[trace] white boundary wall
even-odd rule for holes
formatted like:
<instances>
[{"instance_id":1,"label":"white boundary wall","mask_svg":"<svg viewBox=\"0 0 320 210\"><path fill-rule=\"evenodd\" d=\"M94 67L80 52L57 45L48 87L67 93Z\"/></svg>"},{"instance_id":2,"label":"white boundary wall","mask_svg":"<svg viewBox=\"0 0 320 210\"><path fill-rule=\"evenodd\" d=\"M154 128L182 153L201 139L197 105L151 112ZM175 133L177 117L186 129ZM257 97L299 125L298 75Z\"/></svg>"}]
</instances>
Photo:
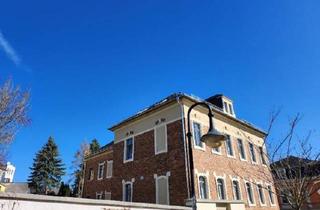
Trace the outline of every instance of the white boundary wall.
<instances>
[{"instance_id":1,"label":"white boundary wall","mask_svg":"<svg viewBox=\"0 0 320 210\"><path fill-rule=\"evenodd\" d=\"M141 203L135 203L118 201L104 200L98 200L78 198L62 197L50 196L27 194L4 193L0 193L0 210L139 210L143 209L144 210L191 210L191 208L180 206L173 206L153 204Z\"/></svg>"}]
</instances>

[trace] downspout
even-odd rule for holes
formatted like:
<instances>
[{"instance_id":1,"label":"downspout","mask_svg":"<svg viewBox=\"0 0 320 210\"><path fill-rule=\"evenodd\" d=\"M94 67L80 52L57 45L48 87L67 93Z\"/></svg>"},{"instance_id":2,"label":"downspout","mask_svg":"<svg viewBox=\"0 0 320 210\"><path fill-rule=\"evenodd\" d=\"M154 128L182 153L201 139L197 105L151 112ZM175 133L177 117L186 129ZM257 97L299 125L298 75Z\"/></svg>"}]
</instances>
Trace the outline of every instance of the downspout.
<instances>
[{"instance_id":1,"label":"downspout","mask_svg":"<svg viewBox=\"0 0 320 210\"><path fill-rule=\"evenodd\" d=\"M189 172L188 167L189 163L188 159L189 159L187 151L186 139L185 122L184 108L183 105L180 100L180 96L177 96L176 99L179 105L180 105L181 115L182 128L183 136L184 152L185 162L185 166L186 182L187 188L188 200L190 197L189 180Z\"/></svg>"}]
</instances>

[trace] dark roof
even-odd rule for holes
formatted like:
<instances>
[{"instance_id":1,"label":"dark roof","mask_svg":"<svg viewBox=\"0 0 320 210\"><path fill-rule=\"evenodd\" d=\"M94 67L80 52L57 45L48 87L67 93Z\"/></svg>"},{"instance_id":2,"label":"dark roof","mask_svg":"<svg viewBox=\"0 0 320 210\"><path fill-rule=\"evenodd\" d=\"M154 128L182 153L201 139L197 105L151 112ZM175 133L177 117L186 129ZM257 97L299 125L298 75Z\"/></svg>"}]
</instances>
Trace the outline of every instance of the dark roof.
<instances>
[{"instance_id":1,"label":"dark roof","mask_svg":"<svg viewBox=\"0 0 320 210\"><path fill-rule=\"evenodd\" d=\"M187 98L195 102L206 101L194 95L189 95L185 93L179 92L178 93L174 93L163 99L140 111L128 118L116 124L108 129L112 131L125 123L135 119L160 107L165 105L179 98ZM265 135L266 135L266 132L250 123L240 119L232 117L227 114L223 112L223 109L211 103L207 102L211 107L214 110L220 113L225 116L234 120L257 131Z\"/></svg>"},{"instance_id":2,"label":"dark roof","mask_svg":"<svg viewBox=\"0 0 320 210\"><path fill-rule=\"evenodd\" d=\"M316 164L318 163L319 165L319 161L309 160L311 159L302 158L294 156L288 156L288 157L281 159L271 164L274 165L282 165L280 164L285 163L287 165L294 166L298 164L296 163L309 164Z\"/></svg>"}]
</instances>

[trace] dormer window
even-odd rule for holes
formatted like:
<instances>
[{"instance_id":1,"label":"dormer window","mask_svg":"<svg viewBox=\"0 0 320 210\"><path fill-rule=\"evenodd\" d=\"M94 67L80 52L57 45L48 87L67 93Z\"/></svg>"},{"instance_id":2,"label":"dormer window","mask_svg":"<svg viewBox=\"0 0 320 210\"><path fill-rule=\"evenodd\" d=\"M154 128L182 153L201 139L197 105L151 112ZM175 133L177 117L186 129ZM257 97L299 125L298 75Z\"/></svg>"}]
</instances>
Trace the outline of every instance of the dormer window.
<instances>
[{"instance_id":1,"label":"dormer window","mask_svg":"<svg viewBox=\"0 0 320 210\"><path fill-rule=\"evenodd\" d=\"M230 115L235 116L233 108L232 102L230 102L226 100L224 100L223 104L223 108L224 112Z\"/></svg>"},{"instance_id":2,"label":"dormer window","mask_svg":"<svg viewBox=\"0 0 320 210\"><path fill-rule=\"evenodd\" d=\"M233 101L229 98L221 94L219 94L212 96L205 100L220 108L224 111L223 112L234 117L236 117L233 105Z\"/></svg>"}]
</instances>

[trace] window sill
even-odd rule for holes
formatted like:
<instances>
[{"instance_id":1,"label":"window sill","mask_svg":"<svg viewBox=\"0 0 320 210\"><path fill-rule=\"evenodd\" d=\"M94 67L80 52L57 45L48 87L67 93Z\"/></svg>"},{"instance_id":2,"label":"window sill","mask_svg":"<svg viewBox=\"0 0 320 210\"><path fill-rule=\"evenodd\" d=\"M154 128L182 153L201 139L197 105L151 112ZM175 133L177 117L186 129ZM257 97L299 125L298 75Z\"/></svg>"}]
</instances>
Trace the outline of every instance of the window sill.
<instances>
[{"instance_id":1,"label":"window sill","mask_svg":"<svg viewBox=\"0 0 320 210\"><path fill-rule=\"evenodd\" d=\"M205 147L194 146L194 149L203 151L207 151L205 149Z\"/></svg>"},{"instance_id":2,"label":"window sill","mask_svg":"<svg viewBox=\"0 0 320 210\"><path fill-rule=\"evenodd\" d=\"M212 151L212 154L218 155L222 155L222 153L220 152Z\"/></svg>"},{"instance_id":3,"label":"window sill","mask_svg":"<svg viewBox=\"0 0 320 210\"><path fill-rule=\"evenodd\" d=\"M248 206L253 207L257 205L254 203L252 204L248 203Z\"/></svg>"},{"instance_id":4,"label":"window sill","mask_svg":"<svg viewBox=\"0 0 320 210\"><path fill-rule=\"evenodd\" d=\"M124 160L123 163L132 162L134 160L132 159L127 159L129 160Z\"/></svg>"},{"instance_id":5,"label":"window sill","mask_svg":"<svg viewBox=\"0 0 320 210\"><path fill-rule=\"evenodd\" d=\"M162 150L164 151L155 152L155 155L164 154L162 153L167 153L167 150Z\"/></svg>"},{"instance_id":6,"label":"window sill","mask_svg":"<svg viewBox=\"0 0 320 210\"><path fill-rule=\"evenodd\" d=\"M227 155L228 158L236 159L237 158L233 155L234 156L230 155Z\"/></svg>"},{"instance_id":7,"label":"window sill","mask_svg":"<svg viewBox=\"0 0 320 210\"><path fill-rule=\"evenodd\" d=\"M247 159L240 158L240 160L244 162L248 162Z\"/></svg>"}]
</instances>

